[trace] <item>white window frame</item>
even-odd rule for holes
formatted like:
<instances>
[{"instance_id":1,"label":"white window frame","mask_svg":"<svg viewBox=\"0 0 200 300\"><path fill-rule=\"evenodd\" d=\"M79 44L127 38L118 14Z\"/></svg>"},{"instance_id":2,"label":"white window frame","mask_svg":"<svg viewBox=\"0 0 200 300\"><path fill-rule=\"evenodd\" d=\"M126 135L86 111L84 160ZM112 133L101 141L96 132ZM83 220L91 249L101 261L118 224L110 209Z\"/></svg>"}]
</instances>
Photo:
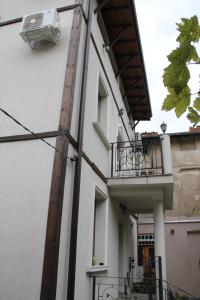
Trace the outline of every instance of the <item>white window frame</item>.
<instances>
[{"instance_id":1,"label":"white window frame","mask_svg":"<svg viewBox=\"0 0 200 300\"><path fill-rule=\"evenodd\" d=\"M96 97L96 119L93 123L93 125L100 138L104 144L107 150L110 150L111 148L108 135L109 129L109 94L104 80L100 72L99 72Z\"/></svg>"}]
</instances>

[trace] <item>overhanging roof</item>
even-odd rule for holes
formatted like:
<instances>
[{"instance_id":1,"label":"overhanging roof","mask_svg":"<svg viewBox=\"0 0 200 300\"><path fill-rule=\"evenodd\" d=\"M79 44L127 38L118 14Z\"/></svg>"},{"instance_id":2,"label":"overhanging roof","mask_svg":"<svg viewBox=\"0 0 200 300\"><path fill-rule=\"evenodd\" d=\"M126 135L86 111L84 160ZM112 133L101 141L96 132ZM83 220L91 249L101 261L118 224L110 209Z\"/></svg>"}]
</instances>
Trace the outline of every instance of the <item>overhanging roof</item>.
<instances>
[{"instance_id":1,"label":"overhanging roof","mask_svg":"<svg viewBox=\"0 0 200 300\"><path fill-rule=\"evenodd\" d=\"M133 0L99 0L99 5L104 4L99 12L99 16L100 24L104 24L107 33L103 33L105 44L111 44L109 53L116 76L120 76L124 89L124 101L128 103L133 120L150 120L151 116L152 116L150 100L146 75L139 32L135 7Z\"/></svg>"}]
</instances>

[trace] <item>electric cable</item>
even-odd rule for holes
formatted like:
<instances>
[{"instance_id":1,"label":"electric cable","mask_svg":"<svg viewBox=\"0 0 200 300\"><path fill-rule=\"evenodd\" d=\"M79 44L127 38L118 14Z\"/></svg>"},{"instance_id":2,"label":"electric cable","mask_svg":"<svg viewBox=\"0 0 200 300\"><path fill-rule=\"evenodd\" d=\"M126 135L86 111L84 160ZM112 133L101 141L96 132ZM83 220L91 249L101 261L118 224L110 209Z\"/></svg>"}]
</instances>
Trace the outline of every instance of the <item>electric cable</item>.
<instances>
[{"instance_id":1,"label":"electric cable","mask_svg":"<svg viewBox=\"0 0 200 300\"><path fill-rule=\"evenodd\" d=\"M29 129L20 122L15 118L11 115L5 110L1 108L0 107L0 111L5 115L11 119L17 124L25 130L33 135L50 147L52 148L63 156L73 161L77 159L74 157L70 157L63 154L65 153L63 153L54 146L41 137L37 134L33 132L33 131ZM63 133L60 134L63 135L64 135L64 131Z\"/></svg>"}]
</instances>

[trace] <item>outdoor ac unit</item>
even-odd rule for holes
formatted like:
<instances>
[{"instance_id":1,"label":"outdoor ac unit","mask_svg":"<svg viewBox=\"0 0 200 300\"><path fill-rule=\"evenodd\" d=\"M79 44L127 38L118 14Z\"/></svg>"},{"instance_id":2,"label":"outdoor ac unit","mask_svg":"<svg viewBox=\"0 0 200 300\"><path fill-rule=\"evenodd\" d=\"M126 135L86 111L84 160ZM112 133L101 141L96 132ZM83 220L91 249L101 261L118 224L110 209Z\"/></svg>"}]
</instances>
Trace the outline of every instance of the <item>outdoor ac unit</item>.
<instances>
[{"instance_id":1,"label":"outdoor ac unit","mask_svg":"<svg viewBox=\"0 0 200 300\"><path fill-rule=\"evenodd\" d=\"M35 47L35 43L45 40L45 41L49 41L55 43L59 42L60 35L60 31L59 16L56 9L49 9L51 10L47 10L29 15L24 16L22 22L20 32L20 34L24 41L30 45L32 49L33 48Z\"/></svg>"}]
</instances>

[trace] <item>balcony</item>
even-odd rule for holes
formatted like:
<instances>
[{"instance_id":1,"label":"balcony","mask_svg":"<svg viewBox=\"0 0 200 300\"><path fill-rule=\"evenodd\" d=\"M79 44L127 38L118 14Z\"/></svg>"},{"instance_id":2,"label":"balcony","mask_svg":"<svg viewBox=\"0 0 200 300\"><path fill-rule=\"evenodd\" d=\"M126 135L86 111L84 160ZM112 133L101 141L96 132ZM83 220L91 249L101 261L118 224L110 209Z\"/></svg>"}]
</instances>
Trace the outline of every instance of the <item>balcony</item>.
<instances>
[{"instance_id":1,"label":"balcony","mask_svg":"<svg viewBox=\"0 0 200 300\"><path fill-rule=\"evenodd\" d=\"M111 172L111 177L136 177L141 176L160 175L164 173L163 166L161 147L161 142L159 138L152 139L147 139L123 142L117 142L111 144L112 149Z\"/></svg>"},{"instance_id":2,"label":"balcony","mask_svg":"<svg viewBox=\"0 0 200 300\"><path fill-rule=\"evenodd\" d=\"M111 144L112 151L111 156L111 176L108 180L108 188L111 197L122 203L133 212L140 213L152 212L154 201L163 201L164 207L166 209L172 209L173 182L171 158L171 152L169 136L165 135L149 138L145 138L138 140L123 142L117 142Z\"/></svg>"}]
</instances>

